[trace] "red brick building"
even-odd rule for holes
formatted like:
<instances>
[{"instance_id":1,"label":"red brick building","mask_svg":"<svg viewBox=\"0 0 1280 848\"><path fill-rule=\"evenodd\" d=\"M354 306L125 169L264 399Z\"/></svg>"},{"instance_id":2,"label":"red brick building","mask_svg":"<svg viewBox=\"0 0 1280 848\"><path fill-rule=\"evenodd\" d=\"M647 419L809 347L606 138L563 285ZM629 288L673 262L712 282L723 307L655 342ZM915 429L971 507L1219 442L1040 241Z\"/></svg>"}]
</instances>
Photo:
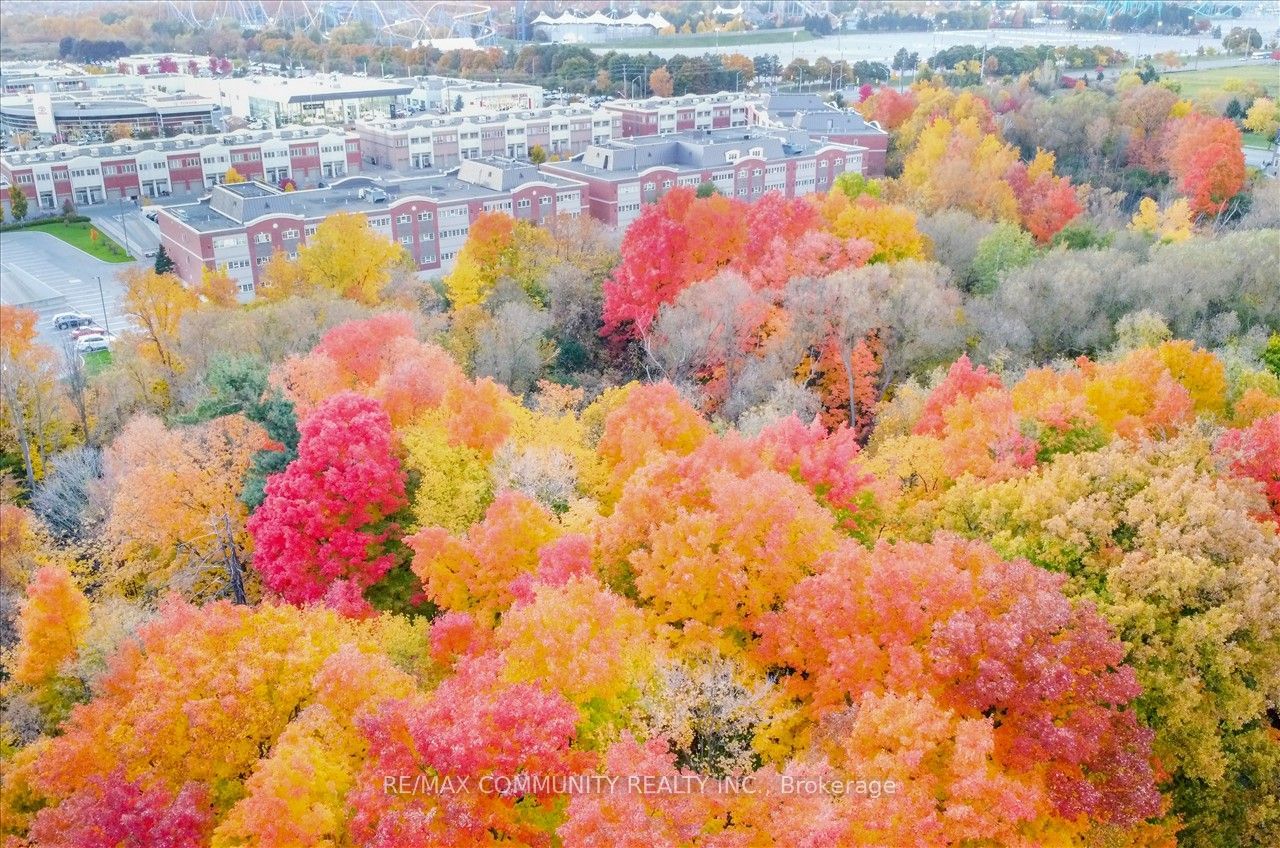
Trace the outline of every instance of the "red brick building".
<instances>
[{"instance_id":1,"label":"red brick building","mask_svg":"<svg viewBox=\"0 0 1280 848\"><path fill-rule=\"evenodd\" d=\"M187 283L197 284L204 268L223 267L237 282L241 300L252 300L262 268L277 250L293 258L325 218L339 212L364 214L373 230L404 246L422 272L450 271L476 216L485 211L499 211L537 223L557 214L579 215L585 204L585 187L581 182L539 172L533 165L495 157L465 162L455 175L441 173L404 179L349 178L322 189L283 192L268 183L252 182L215 186L206 201L162 208L158 217L162 243L175 264L175 270Z\"/></svg>"},{"instance_id":2,"label":"red brick building","mask_svg":"<svg viewBox=\"0 0 1280 848\"><path fill-rule=\"evenodd\" d=\"M836 176L847 171L862 173L864 148L833 142L816 142L800 131L785 132L756 127L635 137L589 148L578 161L545 163L542 171L586 184L587 208L592 216L611 226L624 226L637 217L643 204L653 202L674 186L714 185L722 194L750 201L771 190L792 197L829 190Z\"/></svg>"},{"instance_id":3,"label":"red brick building","mask_svg":"<svg viewBox=\"0 0 1280 848\"><path fill-rule=\"evenodd\" d=\"M297 128L258 132L246 131L209 136L185 136L145 141L129 140L93 145L63 145L39 150L11 152L0 156L0 174L26 194L34 208L57 210L68 197L79 207L117 199L164 198L172 195L199 194L224 181L227 170L233 167L244 177L278 184L287 177L302 188L361 172L360 140L356 134L330 128Z\"/></svg>"},{"instance_id":4,"label":"red brick building","mask_svg":"<svg viewBox=\"0 0 1280 848\"><path fill-rule=\"evenodd\" d=\"M732 92L721 92L714 94L608 102L603 107L621 117L621 137L627 138L754 126L780 130L800 130L808 134L811 140L853 145L866 148L863 165L867 176L883 176L889 134L851 110L840 109L813 94L779 94L749 95Z\"/></svg>"},{"instance_id":5,"label":"red brick building","mask_svg":"<svg viewBox=\"0 0 1280 848\"><path fill-rule=\"evenodd\" d=\"M622 100L606 102L602 108L621 116L621 137L625 138L682 132L748 127L751 123L753 107L746 95L730 92L722 92L708 95L688 95L667 98L653 97L642 100Z\"/></svg>"}]
</instances>

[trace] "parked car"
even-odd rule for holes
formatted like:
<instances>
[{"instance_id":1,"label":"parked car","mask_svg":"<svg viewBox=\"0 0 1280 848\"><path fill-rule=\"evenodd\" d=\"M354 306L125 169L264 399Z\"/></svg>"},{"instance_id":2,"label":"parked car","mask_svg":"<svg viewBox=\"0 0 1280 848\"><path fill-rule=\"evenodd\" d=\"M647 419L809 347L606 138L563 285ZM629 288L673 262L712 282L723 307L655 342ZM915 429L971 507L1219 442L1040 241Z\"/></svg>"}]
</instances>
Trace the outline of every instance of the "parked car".
<instances>
[{"instance_id":1,"label":"parked car","mask_svg":"<svg viewBox=\"0 0 1280 848\"><path fill-rule=\"evenodd\" d=\"M70 332L70 337L77 340L88 335L107 335L107 331L98 325L92 323L75 329Z\"/></svg>"},{"instance_id":2,"label":"parked car","mask_svg":"<svg viewBox=\"0 0 1280 848\"><path fill-rule=\"evenodd\" d=\"M59 331L92 325L94 320L92 317L80 312L65 312L56 314L51 318L51 324L54 329Z\"/></svg>"},{"instance_id":3,"label":"parked car","mask_svg":"<svg viewBox=\"0 0 1280 848\"><path fill-rule=\"evenodd\" d=\"M143 214L147 219L154 223L158 223L158 210L151 210Z\"/></svg>"},{"instance_id":4,"label":"parked car","mask_svg":"<svg viewBox=\"0 0 1280 848\"><path fill-rule=\"evenodd\" d=\"M82 337L76 340L75 344L77 352L83 354L92 352L109 350L110 345L108 337L103 334L90 334Z\"/></svg>"}]
</instances>

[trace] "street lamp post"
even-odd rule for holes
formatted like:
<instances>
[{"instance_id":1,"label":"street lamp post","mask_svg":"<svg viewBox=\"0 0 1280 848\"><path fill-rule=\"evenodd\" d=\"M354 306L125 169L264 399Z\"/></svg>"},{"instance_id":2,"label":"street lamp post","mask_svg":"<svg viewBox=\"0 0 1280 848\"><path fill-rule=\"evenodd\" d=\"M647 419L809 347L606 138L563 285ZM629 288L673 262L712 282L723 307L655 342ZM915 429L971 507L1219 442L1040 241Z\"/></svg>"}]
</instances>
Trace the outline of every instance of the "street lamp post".
<instances>
[{"instance_id":1,"label":"street lamp post","mask_svg":"<svg viewBox=\"0 0 1280 848\"><path fill-rule=\"evenodd\" d=\"M120 203L120 210L119 217L121 224L123 236L125 244L124 244L126 255L130 253L127 230L127 226L124 215L126 199L122 196Z\"/></svg>"},{"instance_id":2,"label":"street lamp post","mask_svg":"<svg viewBox=\"0 0 1280 848\"><path fill-rule=\"evenodd\" d=\"M109 320L107 309L105 303L105 298L100 275L97 275L96 279L98 285L100 297L100 301L104 319L104 328L109 336L110 333Z\"/></svg>"}]
</instances>

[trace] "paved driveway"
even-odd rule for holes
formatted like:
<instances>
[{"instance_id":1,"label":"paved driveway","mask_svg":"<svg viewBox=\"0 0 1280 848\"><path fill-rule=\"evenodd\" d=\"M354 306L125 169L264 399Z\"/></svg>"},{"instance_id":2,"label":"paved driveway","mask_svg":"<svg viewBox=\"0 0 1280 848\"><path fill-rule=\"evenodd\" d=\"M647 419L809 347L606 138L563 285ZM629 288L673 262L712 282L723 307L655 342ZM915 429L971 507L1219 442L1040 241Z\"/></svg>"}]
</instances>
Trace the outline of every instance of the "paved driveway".
<instances>
[{"instance_id":1,"label":"paved driveway","mask_svg":"<svg viewBox=\"0 0 1280 848\"><path fill-rule=\"evenodd\" d=\"M78 310L92 316L100 322L104 322L103 299L106 306L105 318L111 332L119 332L129 323L122 313L120 304L122 289L116 275L131 263L106 263L46 233L31 231L13 231L0 234L0 301L32 307L40 316L38 328L42 341L57 346L61 337L49 325L49 318L58 312ZM35 303L20 303L32 297L40 297ZM98 283L100 277L103 292L100 298Z\"/></svg>"},{"instance_id":2,"label":"paved driveway","mask_svg":"<svg viewBox=\"0 0 1280 848\"><path fill-rule=\"evenodd\" d=\"M142 257L144 252L157 250L160 237L159 228L145 217L146 208L127 201L112 201L102 204L81 207L76 211L89 217L93 224L122 246L127 243L131 255Z\"/></svg>"}]
</instances>

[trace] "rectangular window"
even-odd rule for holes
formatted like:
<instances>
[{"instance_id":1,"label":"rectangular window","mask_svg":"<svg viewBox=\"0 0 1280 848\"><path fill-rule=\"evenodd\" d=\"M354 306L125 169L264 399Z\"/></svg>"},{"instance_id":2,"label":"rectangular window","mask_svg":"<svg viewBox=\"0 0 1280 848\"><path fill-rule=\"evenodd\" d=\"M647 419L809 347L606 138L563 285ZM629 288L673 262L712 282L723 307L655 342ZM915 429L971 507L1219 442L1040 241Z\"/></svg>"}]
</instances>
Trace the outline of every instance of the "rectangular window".
<instances>
[{"instance_id":1,"label":"rectangular window","mask_svg":"<svg viewBox=\"0 0 1280 848\"><path fill-rule=\"evenodd\" d=\"M409 224L411 221L411 216L408 214L402 214L397 217L397 224Z\"/></svg>"},{"instance_id":2,"label":"rectangular window","mask_svg":"<svg viewBox=\"0 0 1280 848\"><path fill-rule=\"evenodd\" d=\"M517 208L521 209L525 209L530 208L531 204L530 199L520 199L517 203Z\"/></svg>"},{"instance_id":3,"label":"rectangular window","mask_svg":"<svg viewBox=\"0 0 1280 848\"><path fill-rule=\"evenodd\" d=\"M296 239L299 237L299 233L297 229L288 229L282 232L282 239Z\"/></svg>"},{"instance_id":4,"label":"rectangular window","mask_svg":"<svg viewBox=\"0 0 1280 848\"><path fill-rule=\"evenodd\" d=\"M540 198L540 206L549 206L552 200L551 196L547 195Z\"/></svg>"},{"instance_id":5,"label":"rectangular window","mask_svg":"<svg viewBox=\"0 0 1280 848\"><path fill-rule=\"evenodd\" d=\"M423 212L418 214L418 219L420 222L424 222L432 220L432 212Z\"/></svg>"},{"instance_id":6,"label":"rectangular window","mask_svg":"<svg viewBox=\"0 0 1280 848\"><path fill-rule=\"evenodd\" d=\"M271 242L272 240L270 233L262 232L255 235L255 242L261 244L266 244Z\"/></svg>"}]
</instances>

